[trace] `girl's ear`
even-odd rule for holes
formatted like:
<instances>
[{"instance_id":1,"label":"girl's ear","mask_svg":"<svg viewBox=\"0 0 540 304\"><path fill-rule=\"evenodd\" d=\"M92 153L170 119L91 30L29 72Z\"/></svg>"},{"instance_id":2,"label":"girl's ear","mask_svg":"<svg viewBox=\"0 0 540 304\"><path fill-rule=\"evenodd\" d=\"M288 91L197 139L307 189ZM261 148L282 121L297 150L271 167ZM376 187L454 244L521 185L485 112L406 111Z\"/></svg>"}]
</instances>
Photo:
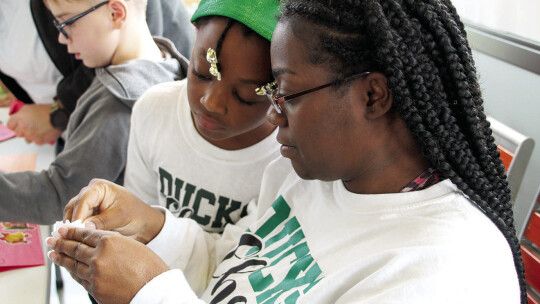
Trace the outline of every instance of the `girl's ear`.
<instances>
[{"instance_id":1,"label":"girl's ear","mask_svg":"<svg viewBox=\"0 0 540 304\"><path fill-rule=\"evenodd\" d=\"M127 5L124 0L111 0L108 5L109 9L111 12L113 24L114 29L120 29L126 20L127 18L127 12L128 8Z\"/></svg>"},{"instance_id":2,"label":"girl's ear","mask_svg":"<svg viewBox=\"0 0 540 304\"><path fill-rule=\"evenodd\" d=\"M387 85L387 79L385 75L379 72L373 72L359 82L360 87L358 92L360 93L362 103L365 108L365 119L376 119L388 113L392 106L393 102L392 94Z\"/></svg>"}]
</instances>

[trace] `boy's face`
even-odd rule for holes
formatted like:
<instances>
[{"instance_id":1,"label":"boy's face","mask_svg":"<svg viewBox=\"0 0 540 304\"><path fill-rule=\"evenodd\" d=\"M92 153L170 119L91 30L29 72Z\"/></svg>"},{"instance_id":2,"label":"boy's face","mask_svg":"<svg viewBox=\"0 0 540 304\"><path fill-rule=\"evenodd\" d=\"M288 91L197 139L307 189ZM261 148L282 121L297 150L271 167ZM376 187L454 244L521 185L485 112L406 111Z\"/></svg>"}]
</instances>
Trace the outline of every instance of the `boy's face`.
<instances>
[{"instance_id":1,"label":"boy's face","mask_svg":"<svg viewBox=\"0 0 540 304\"><path fill-rule=\"evenodd\" d=\"M265 116L270 104L266 96L260 96L255 93L255 89L268 82L271 74L270 63L269 42L254 34L246 36L241 26L237 23L232 26L225 36L218 59L222 78L220 82L209 73L210 64L205 60L208 48L216 49L216 44L226 25L228 19L219 17L213 17L199 29L194 48L191 57L188 76L188 97L192 115L195 126L201 136L214 145L227 150L235 150L248 147L262 140L272 132L274 127L266 121Z\"/></svg>"},{"instance_id":2,"label":"boy's face","mask_svg":"<svg viewBox=\"0 0 540 304\"><path fill-rule=\"evenodd\" d=\"M67 33L69 38L66 38L63 34L59 33L58 38L59 43L66 45L69 53L74 54L76 59L82 60L84 65L91 68L110 65L118 43L118 31L113 31L112 15L109 9L109 5L103 5L71 24L64 27L65 32ZM95 3L91 1L68 1L64 0L52 1L47 2L50 11L60 24L61 23L91 8Z\"/></svg>"}]
</instances>

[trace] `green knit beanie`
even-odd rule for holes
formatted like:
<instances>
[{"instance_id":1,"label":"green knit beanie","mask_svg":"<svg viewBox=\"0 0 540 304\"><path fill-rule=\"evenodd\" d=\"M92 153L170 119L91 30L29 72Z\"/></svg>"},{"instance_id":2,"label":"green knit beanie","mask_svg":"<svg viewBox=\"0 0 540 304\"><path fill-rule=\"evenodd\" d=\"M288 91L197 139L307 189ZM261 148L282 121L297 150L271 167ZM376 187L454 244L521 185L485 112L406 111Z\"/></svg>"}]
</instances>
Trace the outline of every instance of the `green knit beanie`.
<instances>
[{"instance_id":1,"label":"green knit beanie","mask_svg":"<svg viewBox=\"0 0 540 304\"><path fill-rule=\"evenodd\" d=\"M201 0L197 9L194 13L191 19L192 23L196 24L196 19L206 16L215 15L228 17L237 20L263 37L270 40L277 23L277 17L279 13L279 0Z\"/></svg>"}]
</instances>

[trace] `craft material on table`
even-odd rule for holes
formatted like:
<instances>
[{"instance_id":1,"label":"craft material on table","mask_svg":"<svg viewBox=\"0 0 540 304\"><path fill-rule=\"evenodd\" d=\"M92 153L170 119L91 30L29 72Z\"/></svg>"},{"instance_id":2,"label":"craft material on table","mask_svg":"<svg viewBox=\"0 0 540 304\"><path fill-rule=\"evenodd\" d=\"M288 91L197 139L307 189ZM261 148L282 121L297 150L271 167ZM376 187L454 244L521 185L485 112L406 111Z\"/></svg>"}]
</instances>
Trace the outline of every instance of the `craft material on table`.
<instances>
[{"instance_id":1,"label":"craft material on table","mask_svg":"<svg viewBox=\"0 0 540 304\"><path fill-rule=\"evenodd\" d=\"M39 226L35 224L12 222L0 222L0 272L27 267L40 266L45 264L44 257L40 234Z\"/></svg>"},{"instance_id":2,"label":"craft material on table","mask_svg":"<svg viewBox=\"0 0 540 304\"><path fill-rule=\"evenodd\" d=\"M0 123L0 142L13 138L16 134L6 126L2 123Z\"/></svg>"},{"instance_id":3,"label":"craft material on table","mask_svg":"<svg viewBox=\"0 0 540 304\"><path fill-rule=\"evenodd\" d=\"M35 224L15 222L0 222L0 272L27 267L39 266L45 264L39 226ZM31 170L35 169L37 153L26 153L26 154L0 155L0 170L7 173Z\"/></svg>"}]
</instances>

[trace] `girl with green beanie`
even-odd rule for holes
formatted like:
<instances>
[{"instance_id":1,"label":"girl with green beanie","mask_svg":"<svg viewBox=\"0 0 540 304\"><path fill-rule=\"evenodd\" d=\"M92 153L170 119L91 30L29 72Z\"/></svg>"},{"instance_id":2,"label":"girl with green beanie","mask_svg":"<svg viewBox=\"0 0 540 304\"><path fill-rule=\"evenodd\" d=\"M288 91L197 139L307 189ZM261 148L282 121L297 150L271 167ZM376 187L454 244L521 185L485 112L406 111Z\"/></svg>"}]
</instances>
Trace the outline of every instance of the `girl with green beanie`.
<instances>
[{"instance_id":1,"label":"girl with green beanie","mask_svg":"<svg viewBox=\"0 0 540 304\"><path fill-rule=\"evenodd\" d=\"M275 0L255 1L203 0L191 19L198 31L188 70L187 79L153 87L136 103L133 113L124 186L147 204L163 206L174 217L191 218L207 232L221 233L227 224L233 224L248 213L248 204L259 195L261 177L265 166L279 155L279 146L276 140L276 128L265 120L265 115L270 105L265 96L258 95L255 90L272 79L270 64L270 40L277 21L279 2Z\"/></svg>"}]
</instances>

